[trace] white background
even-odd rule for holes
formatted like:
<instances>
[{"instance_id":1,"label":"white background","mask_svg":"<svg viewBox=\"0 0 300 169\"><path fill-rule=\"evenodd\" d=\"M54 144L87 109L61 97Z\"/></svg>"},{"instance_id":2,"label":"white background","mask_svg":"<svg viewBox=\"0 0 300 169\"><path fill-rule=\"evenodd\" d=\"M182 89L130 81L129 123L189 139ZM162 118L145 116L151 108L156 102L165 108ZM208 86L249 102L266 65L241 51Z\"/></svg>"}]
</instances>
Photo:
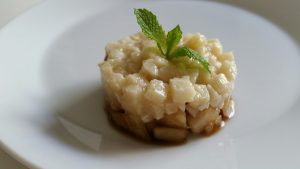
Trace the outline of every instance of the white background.
<instances>
[{"instance_id":1,"label":"white background","mask_svg":"<svg viewBox=\"0 0 300 169\"><path fill-rule=\"evenodd\" d=\"M229 3L254 12L267 18L275 23L283 29L287 31L290 35L294 37L296 41L300 44L300 1L296 0L288 0L284 1L280 0L245 0L220 0L218 1ZM31 7L42 0L0 0L0 32L2 27L15 17L27 9ZM28 169L22 165L7 154L0 148L0 169Z\"/></svg>"}]
</instances>

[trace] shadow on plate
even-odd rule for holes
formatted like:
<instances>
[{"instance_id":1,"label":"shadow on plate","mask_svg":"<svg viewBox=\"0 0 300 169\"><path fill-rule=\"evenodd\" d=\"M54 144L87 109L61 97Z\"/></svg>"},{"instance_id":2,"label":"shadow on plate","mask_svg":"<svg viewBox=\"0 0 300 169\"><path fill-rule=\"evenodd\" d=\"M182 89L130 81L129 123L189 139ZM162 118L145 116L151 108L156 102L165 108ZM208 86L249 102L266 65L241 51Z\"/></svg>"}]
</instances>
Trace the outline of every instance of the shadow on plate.
<instances>
[{"instance_id":1,"label":"shadow on plate","mask_svg":"<svg viewBox=\"0 0 300 169\"><path fill-rule=\"evenodd\" d=\"M79 92L78 89L69 89L67 93L67 91L62 91L56 95L57 99L53 98L57 101L53 106L56 110L55 111L55 115L61 116L71 122L83 128L98 134L102 135L102 140L98 151L95 151L82 144L68 133L66 131L62 125L57 121L47 129L47 132L61 142L79 150L85 152L94 154L115 155L125 155L131 152L137 153L143 151L150 149L153 150L160 147L161 149L163 146L147 144L134 139L119 131L114 128L109 122L106 113L103 108L104 108L104 104L103 91L101 88L95 88L94 90L84 91ZM68 98L68 103L64 102L61 98Z\"/></svg>"}]
</instances>

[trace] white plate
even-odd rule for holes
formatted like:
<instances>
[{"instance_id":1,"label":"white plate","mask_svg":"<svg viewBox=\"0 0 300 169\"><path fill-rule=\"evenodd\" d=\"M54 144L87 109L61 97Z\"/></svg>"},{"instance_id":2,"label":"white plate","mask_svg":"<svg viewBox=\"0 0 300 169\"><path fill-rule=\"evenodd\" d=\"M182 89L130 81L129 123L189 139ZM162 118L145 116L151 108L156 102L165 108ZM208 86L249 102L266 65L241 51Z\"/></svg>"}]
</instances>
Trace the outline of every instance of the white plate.
<instances>
[{"instance_id":1,"label":"white plate","mask_svg":"<svg viewBox=\"0 0 300 169\"><path fill-rule=\"evenodd\" d=\"M210 2L152 2L133 5L128 4L107 10L97 0L83 1L78 0L68 1L47 1L27 12L3 29L0 34L0 135L3 146L19 160L28 166L48 169L113 168L204 168L208 169L233 168L300 168L300 162L300 133L299 95L300 91L300 57L299 46L282 30L263 18L237 8ZM145 7L155 12L165 28L169 29L179 23L185 32L200 32L210 37L219 37L226 51L234 50L238 67L238 76L234 96L237 107L236 116L219 132L211 137L191 140L183 146L162 146L146 145L127 138L110 127L102 109L102 94L99 71L96 64L103 60L105 43L139 31L133 12L134 7ZM56 114L61 113L72 121L102 134L102 141L99 152L89 150L68 134L57 121Z\"/></svg>"}]
</instances>

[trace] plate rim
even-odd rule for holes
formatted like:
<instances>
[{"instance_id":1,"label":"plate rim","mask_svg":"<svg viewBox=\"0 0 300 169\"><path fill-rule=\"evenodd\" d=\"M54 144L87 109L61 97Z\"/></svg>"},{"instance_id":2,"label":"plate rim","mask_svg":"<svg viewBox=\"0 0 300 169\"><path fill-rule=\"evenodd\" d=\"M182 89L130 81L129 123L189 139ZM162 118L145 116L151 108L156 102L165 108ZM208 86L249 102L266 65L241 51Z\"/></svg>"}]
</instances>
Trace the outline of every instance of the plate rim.
<instances>
[{"instance_id":1,"label":"plate rim","mask_svg":"<svg viewBox=\"0 0 300 169\"><path fill-rule=\"evenodd\" d=\"M40 167L29 161L25 158L19 155L11 148L5 144L4 143L1 139L0 141L0 148L1 148L8 154L19 162L23 165L30 168L39 169ZM45 5L50 2L51 3L59 3L59 1L49 1L45 0L35 4L31 7L27 9L19 15L14 18L6 24L0 29L0 40L3 32L10 28L13 24L18 22L23 15L27 13L31 13L33 8L38 8L42 5L40 4L45 4ZM264 17L253 12L245 9L242 9L239 7L227 4L222 2L208 1L183 1L186 3L194 2L199 3L211 3L220 4L227 6L232 7L236 9L242 10L249 13L253 14L268 21L273 24L275 24ZM134 2L134 4L154 3L161 3L158 1L146 1L142 2ZM182 1L178 0L174 0L176 1L174 2L184 2ZM279 26L275 26L277 27L282 30L283 29ZM163 0L165 1L163 2L171 2L169 1ZM108 9L111 10L112 6ZM291 38L291 39L295 40L292 38ZM297 103L297 102L298 101L294 102Z\"/></svg>"}]
</instances>

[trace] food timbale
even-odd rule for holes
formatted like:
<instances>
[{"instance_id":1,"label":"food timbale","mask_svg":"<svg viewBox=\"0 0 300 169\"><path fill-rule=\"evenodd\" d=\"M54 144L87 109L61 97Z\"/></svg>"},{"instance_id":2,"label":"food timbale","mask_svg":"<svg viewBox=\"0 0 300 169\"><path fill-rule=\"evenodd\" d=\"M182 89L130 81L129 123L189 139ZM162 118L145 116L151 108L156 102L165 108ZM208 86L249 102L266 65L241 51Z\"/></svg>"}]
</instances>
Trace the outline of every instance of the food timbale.
<instances>
[{"instance_id":1,"label":"food timbale","mask_svg":"<svg viewBox=\"0 0 300 169\"><path fill-rule=\"evenodd\" d=\"M135 13L138 23L143 31L124 38L116 42L107 43L105 61L99 65L102 75L104 86L107 94L108 112L109 117L113 124L120 127L139 138L146 140L159 140L167 142L180 142L185 141L189 133L199 134L204 133L208 134L213 132L223 124L224 119L230 118L234 109L234 103L231 96L237 71L233 53L231 52L223 52L221 43L216 39L209 39L199 33L182 35L179 25L166 34L158 22L155 15L146 9L135 9Z\"/></svg>"}]
</instances>

